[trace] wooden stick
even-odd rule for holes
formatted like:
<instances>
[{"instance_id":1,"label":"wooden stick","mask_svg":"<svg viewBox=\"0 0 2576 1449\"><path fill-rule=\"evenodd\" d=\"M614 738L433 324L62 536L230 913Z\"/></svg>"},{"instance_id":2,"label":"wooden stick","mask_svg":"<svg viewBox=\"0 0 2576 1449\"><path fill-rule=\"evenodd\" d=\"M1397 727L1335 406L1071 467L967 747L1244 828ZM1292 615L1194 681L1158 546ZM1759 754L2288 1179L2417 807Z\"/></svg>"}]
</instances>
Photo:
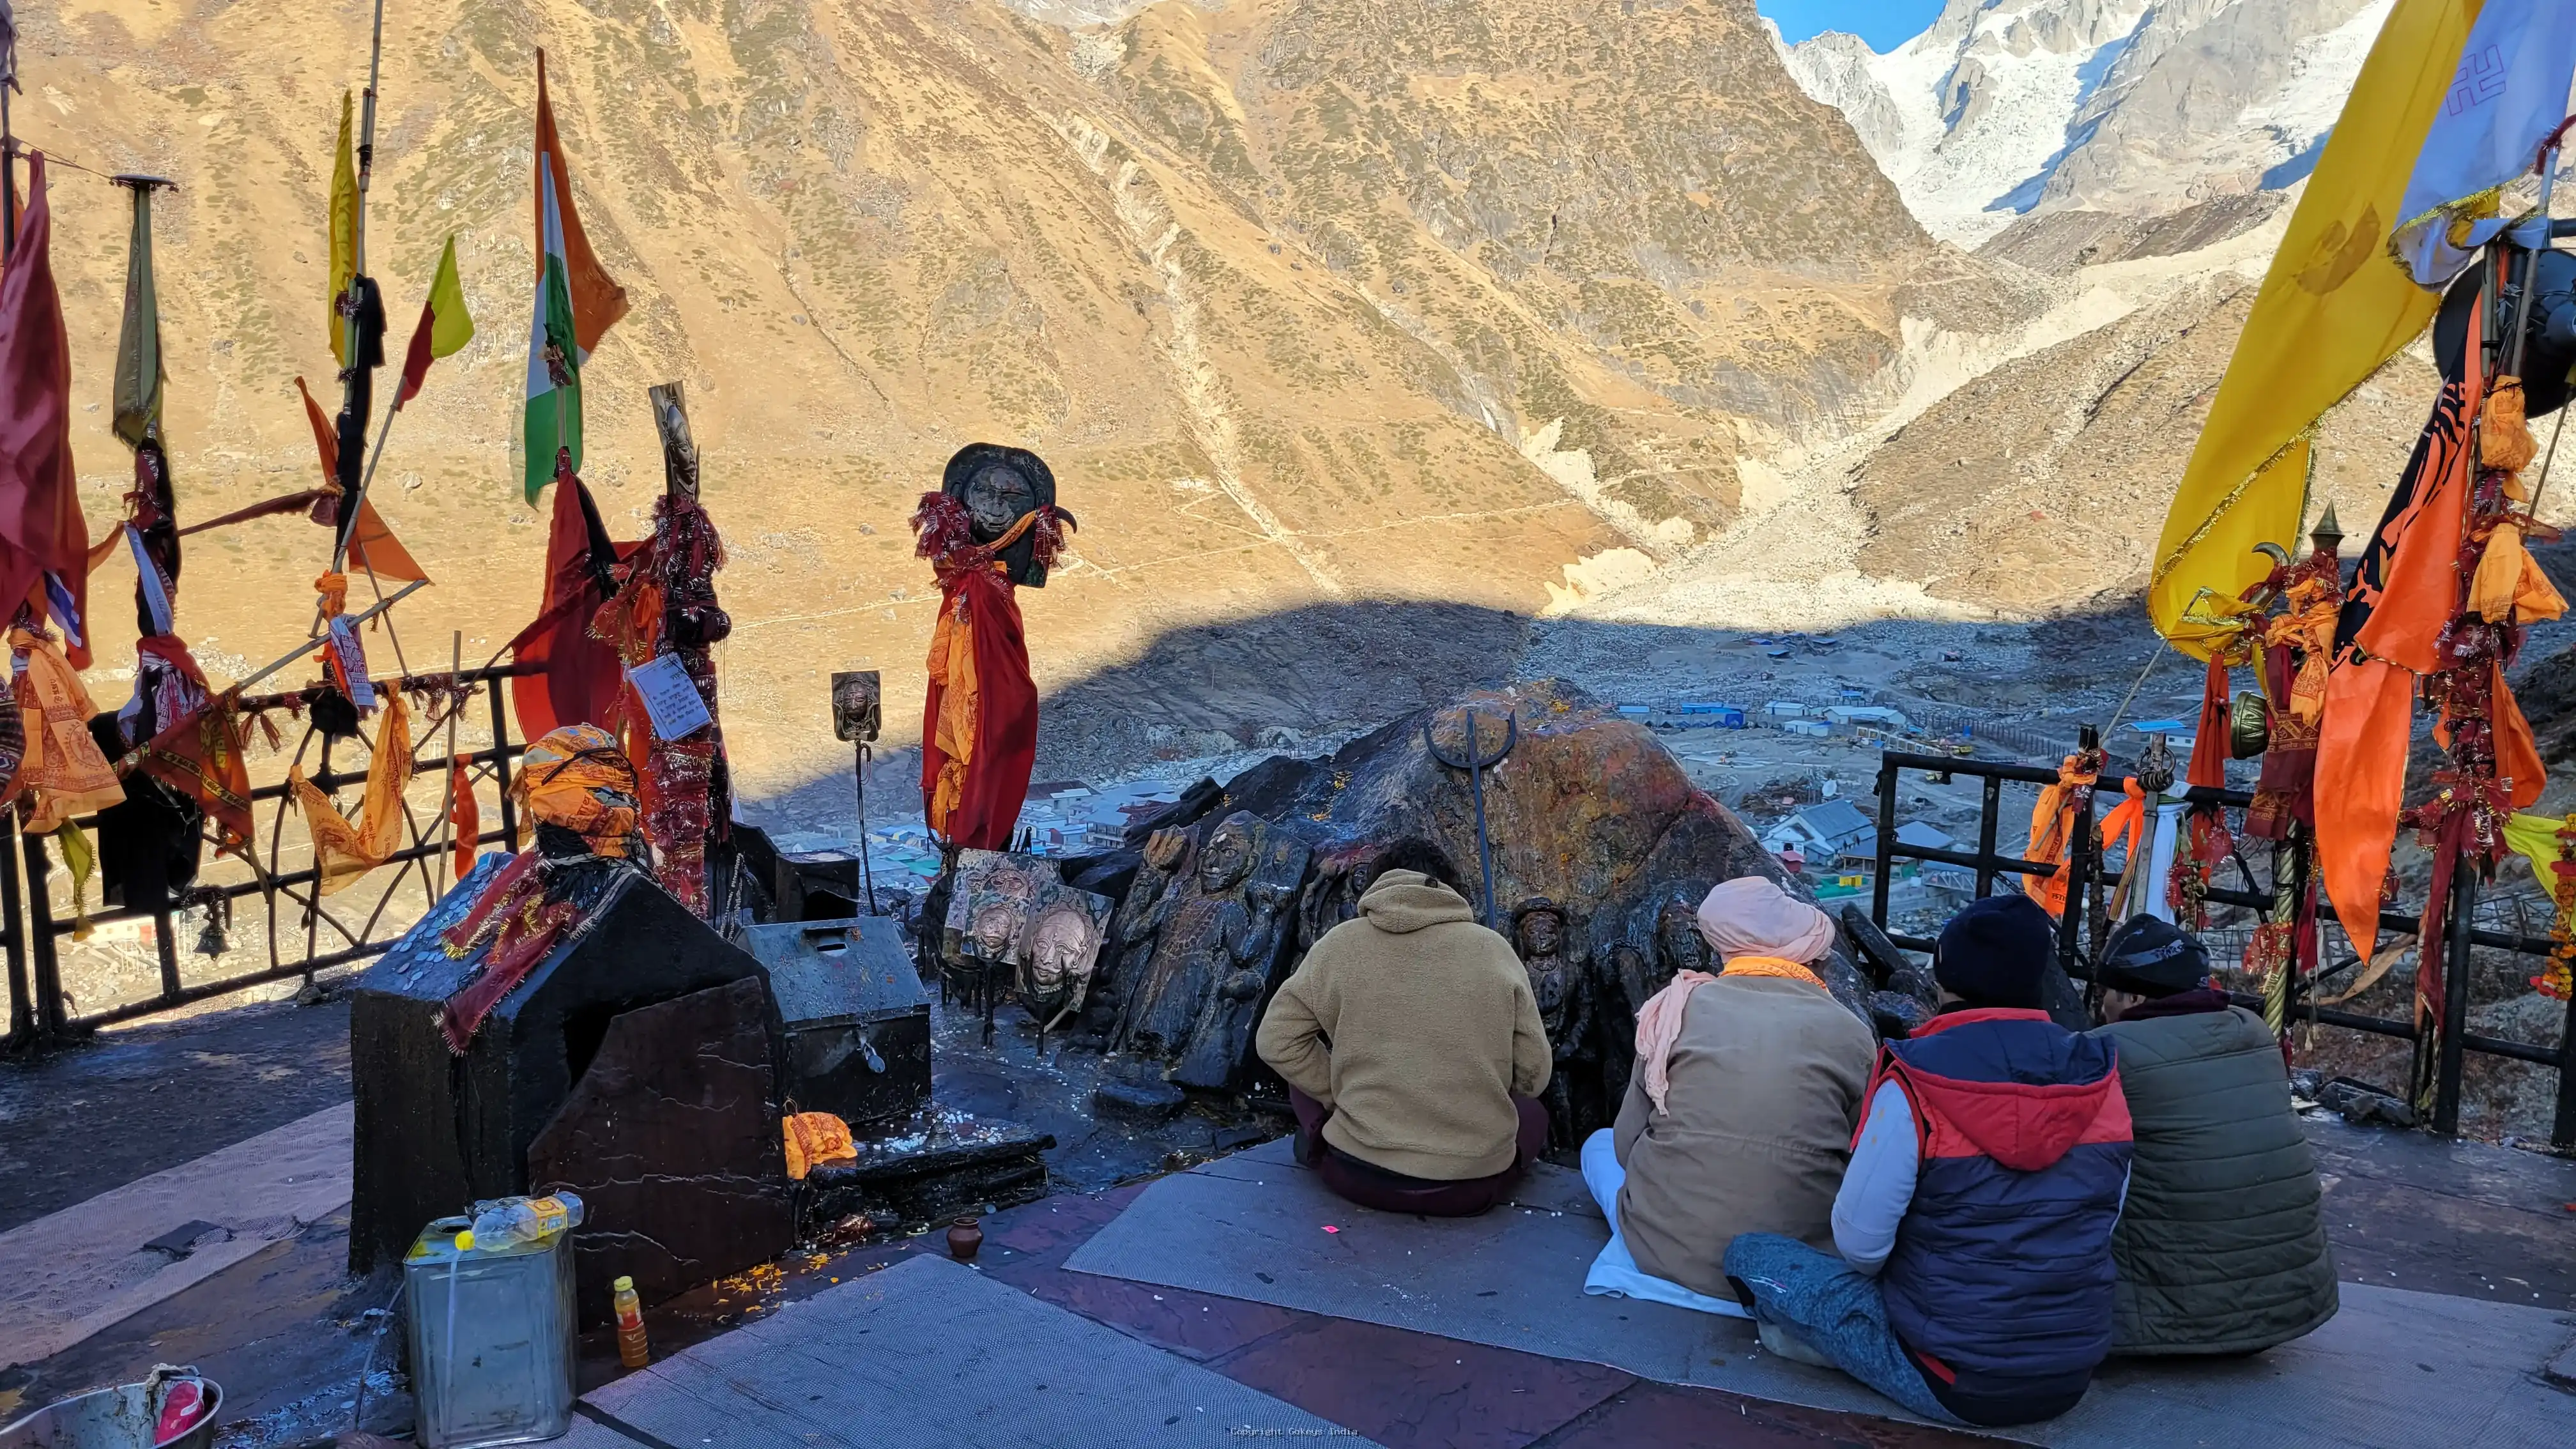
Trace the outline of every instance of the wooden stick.
<instances>
[{"instance_id":1,"label":"wooden stick","mask_svg":"<svg viewBox=\"0 0 2576 1449\"><path fill-rule=\"evenodd\" d=\"M458 786L456 762L457 717L462 711L462 704L451 695L447 724L448 768L448 790L444 793L449 803L439 830L442 853L438 879L444 883L448 864L453 858L453 830L456 801L453 793ZM451 667L451 691L455 685L455 677L461 673L461 629L452 634ZM470 778L463 782L463 788L470 790L473 783Z\"/></svg>"},{"instance_id":2,"label":"wooden stick","mask_svg":"<svg viewBox=\"0 0 2576 1449\"><path fill-rule=\"evenodd\" d=\"M311 638L271 664L232 686L235 693L242 692L276 674L328 637L327 632ZM427 580L414 580L393 594L358 614L349 617L353 628L392 606L427 584Z\"/></svg>"}]
</instances>

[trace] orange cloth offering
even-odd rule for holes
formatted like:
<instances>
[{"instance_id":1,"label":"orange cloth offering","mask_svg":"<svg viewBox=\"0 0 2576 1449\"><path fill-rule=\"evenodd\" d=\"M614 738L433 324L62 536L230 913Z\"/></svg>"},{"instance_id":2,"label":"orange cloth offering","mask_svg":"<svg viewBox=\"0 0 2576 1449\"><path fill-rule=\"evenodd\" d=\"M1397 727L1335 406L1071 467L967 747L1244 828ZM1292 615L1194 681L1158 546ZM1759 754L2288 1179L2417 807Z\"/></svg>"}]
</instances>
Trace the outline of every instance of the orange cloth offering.
<instances>
[{"instance_id":1,"label":"orange cloth offering","mask_svg":"<svg viewBox=\"0 0 2576 1449\"><path fill-rule=\"evenodd\" d=\"M408 707L400 689L386 691L387 701L365 785L359 824L352 825L297 768L290 770L289 785L303 812L315 848L320 894L328 896L346 887L386 861L401 844L405 814L402 797L412 775L412 743Z\"/></svg>"},{"instance_id":2,"label":"orange cloth offering","mask_svg":"<svg viewBox=\"0 0 2576 1449\"><path fill-rule=\"evenodd\" d=\"M839 1117L827 1113L810 1112L790 1115L782 1119L788 1172L791 1179L802 1181L813 1167L856 1161L858 1156L850 1129Z\"/></svg>"},{"instance_id":3,"label":"orange cloth offering","mask_svg":"<svg viewBox=\"0 0 2576 1449\"><path fill-rule=\"evenodd\" d=\"M580 724L557 728L529 747L522 763L522 772L512 781L512 793L535 821L560 826L583 836L597 855L642 859L636 771L614 737L596 725Z\"/></svg>"},{"instance_id":4,"label":"orange cloth offering","mask_svg":"<svg viewBox=\"0 0 2576 1449\"><path fill-rule=\"evenodd\" d=\"M24 727L26 756L7 798L34 791L36 811L23 827L27 834L47 834L68 820L119 804L125 799L121 783L88 731L87 722L98 710L52 634L17 627L8 634L12 648L25 662L15 688Z\"/></svg>"}]
</instances>

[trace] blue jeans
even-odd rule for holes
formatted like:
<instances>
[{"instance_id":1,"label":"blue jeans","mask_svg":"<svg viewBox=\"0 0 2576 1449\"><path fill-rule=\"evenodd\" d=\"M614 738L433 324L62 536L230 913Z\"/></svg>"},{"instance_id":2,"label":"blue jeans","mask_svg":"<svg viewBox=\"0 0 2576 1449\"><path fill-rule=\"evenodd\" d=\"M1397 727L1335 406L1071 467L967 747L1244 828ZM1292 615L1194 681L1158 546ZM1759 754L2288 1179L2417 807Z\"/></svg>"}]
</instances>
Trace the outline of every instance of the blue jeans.
<instances>
[{"instance_id":1,"label":"blue jeans","mask_svg":"<svg viewBox=\"0 0 2576 1449\"><path fill-rule=\"evenodd\" d=\"M1776 1233L1749 1233L1736 1236L1725 1256L1724 1271L1752 1293L1756 1321L1787 1330L1836 1367L1919 1416L1942 1424L1962 1422L1939 1402L1922 1373L1890 1328L1879 1283L1838 1257Z\"/></svg>"}]
</instances>

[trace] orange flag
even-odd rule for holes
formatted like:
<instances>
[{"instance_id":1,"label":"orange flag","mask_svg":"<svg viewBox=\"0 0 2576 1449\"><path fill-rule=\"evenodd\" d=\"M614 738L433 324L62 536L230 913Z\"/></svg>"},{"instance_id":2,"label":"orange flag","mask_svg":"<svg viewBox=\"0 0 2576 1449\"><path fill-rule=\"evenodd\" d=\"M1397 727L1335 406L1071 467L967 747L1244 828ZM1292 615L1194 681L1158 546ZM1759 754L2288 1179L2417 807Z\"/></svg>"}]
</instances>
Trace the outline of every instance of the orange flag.
<instances>
[{"instance_id":1,"label":"orange flag","mask_svg":"<svg viewBox=\"0 0 2576 1449\"><path fill-rule=\"evenodd\" d=\"M2377 939L2378 911L2402 802L2412 718L2414 675L2397 664L2375 658L2346 663L2332 670L2318 744L2314 798L2319 856L2325 890L2355 948L2368 959Z\"/></svg>"},{"instance_id":2,"label":"orange flag","mask_svg":"<svg viewBox=\"0 0 2576 1449\"><path fill-rule=\"evenodd\" d=\"M371 500L361 501L356 528L352 532L347 563L350 571L372 572L379 580L426 581L428 577L377 512ZM312 395L300 374L295 380L303 399L326 481L336 479L338 452L335 426Z\"/></svg>"}]
</instances>

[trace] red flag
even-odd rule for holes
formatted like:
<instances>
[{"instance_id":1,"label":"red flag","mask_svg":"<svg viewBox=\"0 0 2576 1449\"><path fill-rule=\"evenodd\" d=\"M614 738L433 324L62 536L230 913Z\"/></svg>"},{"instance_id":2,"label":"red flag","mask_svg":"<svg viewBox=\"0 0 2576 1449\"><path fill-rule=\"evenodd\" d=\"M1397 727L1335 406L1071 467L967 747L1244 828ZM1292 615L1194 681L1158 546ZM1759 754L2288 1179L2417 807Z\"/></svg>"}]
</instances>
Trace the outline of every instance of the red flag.
<instances>
[{"instance_id":1,"label":"red flag","mask_svg":"<svg viewBox=\"0 0 2576 1449\"><path fill-rule=\"evenodd\" d=\"M517 663L541 667L542 672L512 678L512 706L523 738L533 740L566 725L606 722L623 683L622 665L614 646L590 636L589 625L611 596L609 567L641 544L612 544L587 488L559 454L545 578L544 606L537 618L510 642L509 649Z\"/></svg>"},{"instance_id":2,"label":"red flag","mask_svg":"<svg viewBox=\"0 0 2576 1449\"><path fill-rule=\"evenodd\" d=\"M57 575L75 610L86 615L88 529L79 505L69 431L70 366L67 333L50 261L50 211L42 152L31 152L28 206L21 219L15 252L0 278L0 608L35 595L41 602L47 570ZM66 650L76 667L86 666L86 647Z\"/></svg>"}]
</instances>

